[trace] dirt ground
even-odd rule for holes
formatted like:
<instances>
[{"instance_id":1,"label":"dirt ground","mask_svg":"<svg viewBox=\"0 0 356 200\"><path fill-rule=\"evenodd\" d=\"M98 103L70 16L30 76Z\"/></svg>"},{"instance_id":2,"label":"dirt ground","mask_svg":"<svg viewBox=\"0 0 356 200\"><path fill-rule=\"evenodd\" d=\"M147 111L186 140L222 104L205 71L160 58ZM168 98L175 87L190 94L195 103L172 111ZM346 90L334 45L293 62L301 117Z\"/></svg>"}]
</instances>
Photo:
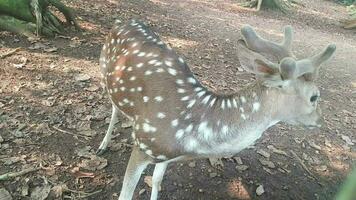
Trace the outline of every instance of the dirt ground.
<instances>
[{"instance_id":1,"label":"dirt ground","mask_svg":"<svg viewBox=\"0 0 356 200\"><path fill-rule=\"evenodd\" d=\"M356 55L356 31L341 29L339 21L347 16L345 7L334 2L324 0L302 1L305 5L296 12L286 15L273 11L256 11L238 6L239 1L199 0L124 0L78 1L63 0L66 4L74 8L78 15L80 25L86 30L80 33L69 29L66 35L52 39L35 40L4 32L0 33L0 55L20 47L19 51L0 60L0 174L41 166L38 170L7 181L0 181L0 195L9 192L13 199L117 199L130 153L130 125L122 118L118 124L110 150L101 157L94 156L96 150L104 136L110 117L111 108L106 94L102 93L99 81L100 75L98 61L103 41L116 18L124 22L132 18L140 19L148 24L185 59L198 79L213 90L229 92L237 90L252 81L253 77L241 70L237 57L237 40L241 38L239 31L243 24L251 24L264 36L270 39L280 40L283 25L293 25L295 35L293 50L300 59L309 56L325 47L329 43L336 43L337 49L334 57L323 66L318 82L321 89L321 103L325 125L319 129L311 130L279 124L269 129L255 145L231 158L224 158L210 164L208 159L183 163L171 164L167 170L160 194L160 199L304 199L332 199L356 160ZM152 165L143 174L133 199L149 199L150 192L149 179L152 174ZM256 190L263 187L264 193L257 195Z\"/></svg>"}]
</instances>

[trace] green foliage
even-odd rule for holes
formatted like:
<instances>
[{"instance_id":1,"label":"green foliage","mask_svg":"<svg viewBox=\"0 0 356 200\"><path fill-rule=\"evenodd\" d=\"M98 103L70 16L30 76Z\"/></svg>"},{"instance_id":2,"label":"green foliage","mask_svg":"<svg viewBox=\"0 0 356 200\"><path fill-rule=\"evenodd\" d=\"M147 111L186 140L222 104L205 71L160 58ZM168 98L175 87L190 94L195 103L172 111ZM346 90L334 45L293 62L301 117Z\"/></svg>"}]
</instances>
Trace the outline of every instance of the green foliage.
<instances>
[{"instance_id":1,"label":"green foliage","mask_svg":"<svg viewBox=\"0 0 356 200\"><path fill-rule=\"evenodd\" d=\"M351 5L356 2L356 0L339 0L337 1L345 5Z\"/></svg>"},{"instance_id":2,"label":"green foliage","mask_svg":"<svg viewBox=\"0 0 356 200\"><path fill-rule=\"evenodd\" d=\"M336 197L336 200L355 200L356 194L356 168L354 168L353 172L350 174L341 188L339 192Z\"/></svg>"}]
</instances>

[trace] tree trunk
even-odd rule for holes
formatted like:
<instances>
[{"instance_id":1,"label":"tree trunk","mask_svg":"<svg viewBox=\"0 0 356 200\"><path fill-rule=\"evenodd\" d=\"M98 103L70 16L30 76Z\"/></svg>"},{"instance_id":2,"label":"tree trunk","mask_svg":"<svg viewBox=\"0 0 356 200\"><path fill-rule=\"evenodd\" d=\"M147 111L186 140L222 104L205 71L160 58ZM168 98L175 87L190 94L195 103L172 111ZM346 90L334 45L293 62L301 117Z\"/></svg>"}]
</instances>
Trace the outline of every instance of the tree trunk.
<instances>
[{"instance_id":1,"label":"tree trunk","mask_svg":"<svg viewBox=\"0 0 356 200\"><path fill-rule=\"evenodd\" d=\"M28 36L33 36L34 31L38 35L53 36L56 34L60 34L64 31L63 24L48 8L52 6L58 9L65 16L67 23L73 25L77 28L80 29L71 10L63 4L58 0L0 0L0 29L17 33L22 34Z\"/></svg>"},{"instance_id":2,"label":"tree trunk","mask_svg":"<svg viewBox=\"0 0 356 200\"><path fill-rule=\"evenodd\" d=\"M257 7L258 12L259 11L261 7L262 8L277 9L285 13L288 13L292 8L292 2L296 3L296 0L250 0L250 1L244 4L243 5L243 6L250 7Z\"/></svg>"}]
</instances>

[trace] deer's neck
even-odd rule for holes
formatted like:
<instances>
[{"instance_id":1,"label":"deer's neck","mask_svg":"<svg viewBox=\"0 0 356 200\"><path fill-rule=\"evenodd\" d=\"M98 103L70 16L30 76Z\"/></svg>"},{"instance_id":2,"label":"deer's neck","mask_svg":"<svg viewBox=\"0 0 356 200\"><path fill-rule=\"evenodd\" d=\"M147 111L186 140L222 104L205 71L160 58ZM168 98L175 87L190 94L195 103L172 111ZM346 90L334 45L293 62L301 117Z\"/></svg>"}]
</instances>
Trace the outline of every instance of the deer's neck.
<instances>
[{"instance_id":1,"label":"deer's neck","mask_svg":"<svg viewBox=\"0 0 356 200\"><path fill-rule=\"evenodd\" d=\"M197 153L205 154L204 145L206 148L206 154L215 154L209 151L212 149L218 154L225 153L235 153L252 144L258 139L267 128L279 122L277 114L278 98L275 90L264 87L257 83L254 84L243 89L234 94L228 95L220 95L210 91L204 96L200 97L200 104L195 104L198 106L191 109L195 114L194 121L198 122L196 128L195 126L196 137L201 146ZM187 142L189 147L189 140L193 139L188 137Z\"/></svg>"}]
</instances>

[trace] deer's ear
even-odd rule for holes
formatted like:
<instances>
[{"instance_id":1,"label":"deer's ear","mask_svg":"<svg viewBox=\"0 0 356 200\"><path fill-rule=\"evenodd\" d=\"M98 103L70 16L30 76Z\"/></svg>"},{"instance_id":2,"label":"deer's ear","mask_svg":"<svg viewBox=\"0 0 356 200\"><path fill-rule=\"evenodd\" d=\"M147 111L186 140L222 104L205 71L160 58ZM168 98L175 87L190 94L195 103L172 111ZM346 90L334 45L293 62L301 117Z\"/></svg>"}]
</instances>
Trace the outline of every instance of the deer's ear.
<instances>
[{"instance_id":1,"label":"deer's ear","mask_svg":"<svg viewBox=\"0 0 356 200\"><path fill-rule=\"evenodd\" d=\"M273 63L260 54L253 51L249 49L248 48L243 40L239 40L238 43L238 57L241 65L245 70L258 76L259 77L267 77L275 74L278 73L278 66L277 66Z\"/></svg>"}]
</instances>

